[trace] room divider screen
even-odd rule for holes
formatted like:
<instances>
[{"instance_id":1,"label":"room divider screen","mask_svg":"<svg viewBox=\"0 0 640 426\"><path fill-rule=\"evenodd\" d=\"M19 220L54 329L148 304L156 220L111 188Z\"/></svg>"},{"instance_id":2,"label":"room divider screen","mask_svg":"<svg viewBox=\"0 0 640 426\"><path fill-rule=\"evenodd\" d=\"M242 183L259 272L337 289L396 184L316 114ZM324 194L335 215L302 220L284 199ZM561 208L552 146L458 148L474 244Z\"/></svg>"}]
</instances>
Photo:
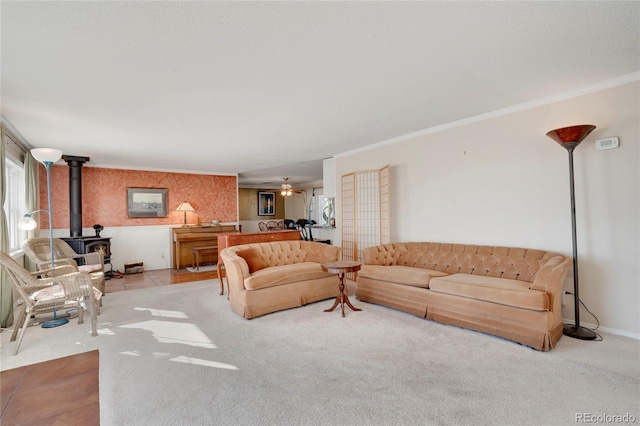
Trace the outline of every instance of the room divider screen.
<instances>
[{"instance_id":1,"label":"room divider screen","mask_svg":"<svg viewBox=\"0 0 640 426\"><path fill-rule=\"evenodd\" d=\"M363 257L363 250L368 247L390 242L390 166L388 165L380 169L374 170L353 172L342 176L342 259L346 261L361 261ZM348 278L354 280L357 273L346 274Z\"/></svg>"}]
</instances>

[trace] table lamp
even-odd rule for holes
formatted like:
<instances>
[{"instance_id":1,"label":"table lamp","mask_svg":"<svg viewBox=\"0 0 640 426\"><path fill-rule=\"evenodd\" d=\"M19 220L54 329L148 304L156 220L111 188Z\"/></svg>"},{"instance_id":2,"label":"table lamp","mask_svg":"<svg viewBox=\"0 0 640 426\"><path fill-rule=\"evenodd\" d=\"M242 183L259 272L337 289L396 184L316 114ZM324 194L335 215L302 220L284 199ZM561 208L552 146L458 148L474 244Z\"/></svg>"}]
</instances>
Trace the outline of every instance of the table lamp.
<instances>
[{"instance_id":1,"label":"table lamp","mask_svg":"<svg viewBox=\"0 0 640 426\"><path fill-rule=\"evenodd\" d=\"M180 211L184 212L184 222L182 226L184 227L188 226L186 216L187 212L191 212L196 210L186 201L184 201L177 207L176 211Z\"/></svg>"}]
</instances>

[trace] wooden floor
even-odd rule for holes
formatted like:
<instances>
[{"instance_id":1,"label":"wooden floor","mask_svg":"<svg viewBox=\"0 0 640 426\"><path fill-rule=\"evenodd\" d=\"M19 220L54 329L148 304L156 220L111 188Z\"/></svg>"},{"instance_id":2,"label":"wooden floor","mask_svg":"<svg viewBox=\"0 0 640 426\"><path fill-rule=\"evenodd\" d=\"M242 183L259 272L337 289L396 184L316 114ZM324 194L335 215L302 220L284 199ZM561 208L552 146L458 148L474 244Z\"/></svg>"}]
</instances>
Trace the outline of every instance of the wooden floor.
<instances>
[{"instance_id":1,"label":"wooden floor","mask_svg":"<svg viewBox=\"0 0 640 426\"><path fill-rule=\"evenodd\" d=\"M2 412L0 425L100 425L99 388L99 361L98 350L85 353L0 372L0 389Z\"/></svg>"},{"instance_id":2,"label":"wooden floor","mask_svg":"<svg viewBox=\"0 0 640 426\"><path fill-rule=\"evenodd\" d=\"M49 425L58 424L68 426L80 425L91 426L100 425L99 388L99 355L98 350L0 372L0 425ZM105 284L105 303L108 307L108 293L158 286L179 284L217 278L217 271L192 273L184 269L178 271L167 269L128 275L107 280Z\"/></svg>"},{"instance_id":3,"label":"wooden floor","mask_svg":"<svg viewBox=\"0 0 640 426\"><path fill-rule=\"evenodd\" d=\"M105 282L105 293L107 294L120 291L159 286L179 284L210 279L217 279L217 271L203 272L191 272L185 269L177 271L174 269L163 269L161 270L146 271L142 273L125 275L118 275L122 278L113 277Z\"/></svg>"}]
</instances>

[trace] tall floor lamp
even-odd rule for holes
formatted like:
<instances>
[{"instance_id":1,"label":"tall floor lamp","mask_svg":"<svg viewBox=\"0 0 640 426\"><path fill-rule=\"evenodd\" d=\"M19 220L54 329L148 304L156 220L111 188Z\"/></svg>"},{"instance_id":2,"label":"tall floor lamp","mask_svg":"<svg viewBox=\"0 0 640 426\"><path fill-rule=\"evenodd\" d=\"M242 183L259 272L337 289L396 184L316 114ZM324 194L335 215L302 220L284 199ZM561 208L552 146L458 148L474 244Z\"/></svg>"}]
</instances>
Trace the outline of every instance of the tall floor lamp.
<instances>
[{"instance_id":1,"label":"tall floor lamp","mask_svg":"<svg viewBox=\"0 0 640 426\"><path fill-rule=\"evenodd\" d=\"M55 262L53 238L52 210L51 199L50 174L50 167L62 157L62 151L50 148L37 148L30 151L34 158L45 166L47 177L47 186L48 210L38 210L25 214L19 225L20 229L31 230L36 228L37 224L32 217L36 212L47 212L49 220L49 229L51 268L55 268ZM68 323L68 318L57 318L57 314L55 304L53 310L54 318L41 324L43 328L54 328Z\"/></svg>"},{"instance_id":2,"label":"tall floor lamp","mask_svg":"<svg viewBox=\"0 0 640 426\"><path fill-rule=\"evenodd\" d=\"M573 151L589 133L591 133L596 127L592 125L578 125L556 129L549 132L546 135L568 150L569 158L570 191L571 203L572 236L573 254L573 270L575 325L565 324L563 328L563 334L575 338L586 340L594 340L597 334L591 330L580 326L579 305L578 267L577 252L576 227L575 200L574 180L573 157Z\"/></svg>"}]
</instances>

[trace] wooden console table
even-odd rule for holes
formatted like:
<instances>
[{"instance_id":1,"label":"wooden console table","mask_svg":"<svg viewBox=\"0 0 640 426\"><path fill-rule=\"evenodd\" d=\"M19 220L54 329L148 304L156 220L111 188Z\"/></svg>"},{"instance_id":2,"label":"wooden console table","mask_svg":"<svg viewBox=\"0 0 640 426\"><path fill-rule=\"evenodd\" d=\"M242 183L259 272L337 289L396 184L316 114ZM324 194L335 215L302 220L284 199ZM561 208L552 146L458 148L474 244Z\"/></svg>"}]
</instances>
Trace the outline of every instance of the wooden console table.
<instances>
[{"instance_id":1,"label":"wooden console table","mask_svg":"<svg viewBox=\"0 0 640 426\"><path fill-rule=\"evenodd\" d=\"M185 227L172 228L172 240L174 244L173 257L173 267L177 270L184 267L193 266L192 248L196 247L213 246L217 246L217 236L223 232L236 231L236 225L216 225L218 226L197 227L193 226ZM207 261L213 263L217 262L217 251L212 251L206 254L210 257L201 259L203 262Z\"/></svg>"},{"instance_id":2,"label":"wooden console table","mask_svg":"<svg viewBox=\"0 0 640 426\"><path fill-rule=\"evenodd\" d=\"M282 231L278 231L251 233L231 232L233 233L217 233L218 257L220 260L217 264L218 279L219 279L221 288L220 295L224 295L224 287L223 278L225 275L222 268L222 263L220 253L223 249L227 247L245 244L276 241L297 240L301 240L300 232L297 230L286 230Z\"/></svg>"}]
</instances>

